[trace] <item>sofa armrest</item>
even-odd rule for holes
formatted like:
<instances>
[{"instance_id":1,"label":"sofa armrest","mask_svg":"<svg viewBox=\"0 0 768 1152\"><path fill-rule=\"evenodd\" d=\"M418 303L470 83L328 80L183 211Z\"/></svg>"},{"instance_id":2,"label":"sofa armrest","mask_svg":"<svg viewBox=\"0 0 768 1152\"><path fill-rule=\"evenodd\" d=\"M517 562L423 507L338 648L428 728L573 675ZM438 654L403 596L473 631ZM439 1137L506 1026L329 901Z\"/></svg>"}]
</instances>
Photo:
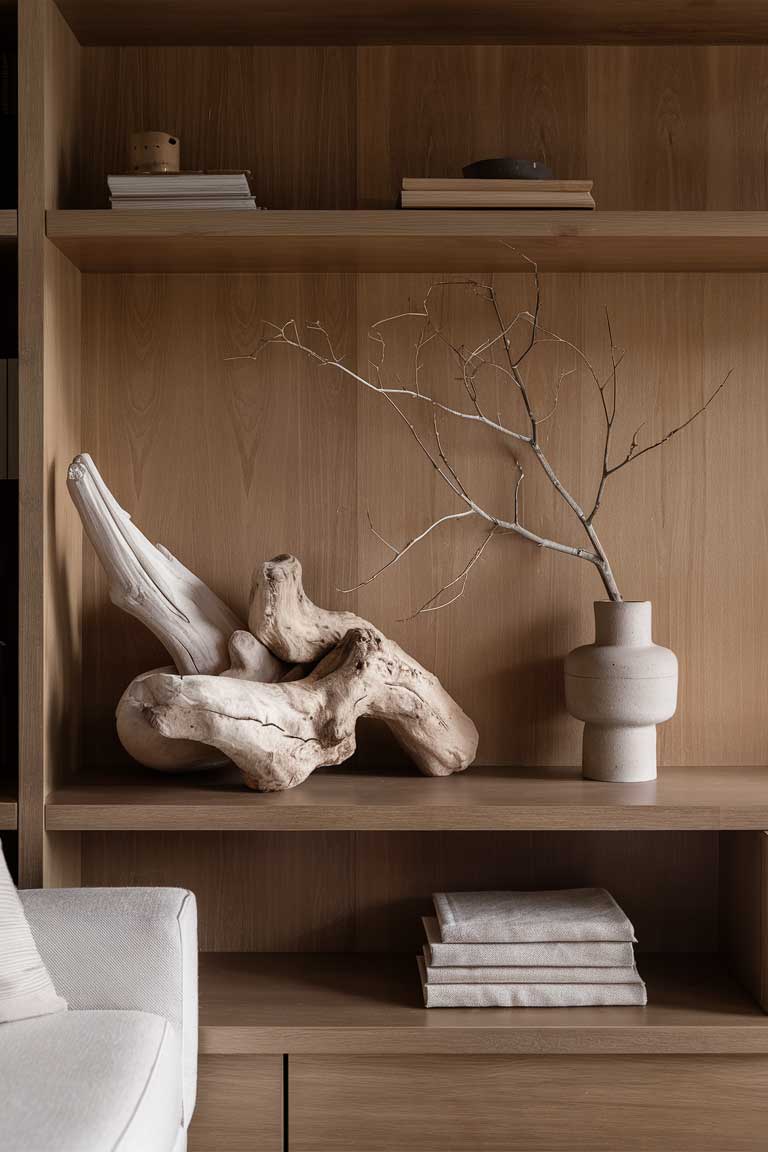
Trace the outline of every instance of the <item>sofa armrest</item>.
<instances>
[{"instance_id":1,"label":"sofa armrest","mask_svg":"<svg viewBox=\"0 0 768 1152\"><path fill-rule=\"evenodd\" d=\"M73 1009L137 1010L154 1013L168 1019L180 1033L184 1063L184 1112L187 1123L193 1112L196 1088L198 992L197 985L197 922L195 897L190 891L174 888L27 889L19 892L38 949L51 975L55 987Z\"/></svg>"}]
</instances>

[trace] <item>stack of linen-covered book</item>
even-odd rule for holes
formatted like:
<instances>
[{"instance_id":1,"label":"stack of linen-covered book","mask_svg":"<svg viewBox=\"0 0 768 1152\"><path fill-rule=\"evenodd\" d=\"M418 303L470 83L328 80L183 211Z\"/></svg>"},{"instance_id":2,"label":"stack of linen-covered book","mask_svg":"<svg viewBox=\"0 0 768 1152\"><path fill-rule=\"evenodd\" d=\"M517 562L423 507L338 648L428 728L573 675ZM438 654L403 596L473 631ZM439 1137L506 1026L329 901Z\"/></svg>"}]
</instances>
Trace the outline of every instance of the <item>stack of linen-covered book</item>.
<instances>
[{"instance_id":1,"label":"stack of linen-covered book","mask_svg":"<svg viewBox=\"0 0 768 1152\"><path fill-rule=\"evenodd\" d=\"M438 178L404 178L402 182L401 207L411 209L425 208L468 209L535 209L562 210L573 209L594 210L595 203L592 193L593 183L589 180L573 180Z\"/></svg>"},{"instance_id":2,"label":"stack of linen-covered book","mask_svg":"<svg viewBox=\"0 0 768 1152\"><path fill-rule=\"evenodd\" d=\"M611 1005L644 1005L647 1001L646 988L634 964L634 926L609 893L600 887L553 891L437 893L433 898L436 916L423 919L427 939L418 961L426 1007L569 1007Z\"/></svg>"},{"instance_id":3,"label":"stack of linen-covered book","mask_svg":"<svg viewBox=\"0 0 768 1152\"><path fill-rule=\"evenodd\" d=\"M149 173L133 173L107 176L111 206L113 210L249 210L254 210L256 206L249 180L250 174L247 170L238 171Z\"/></svg>"}]
</instances>

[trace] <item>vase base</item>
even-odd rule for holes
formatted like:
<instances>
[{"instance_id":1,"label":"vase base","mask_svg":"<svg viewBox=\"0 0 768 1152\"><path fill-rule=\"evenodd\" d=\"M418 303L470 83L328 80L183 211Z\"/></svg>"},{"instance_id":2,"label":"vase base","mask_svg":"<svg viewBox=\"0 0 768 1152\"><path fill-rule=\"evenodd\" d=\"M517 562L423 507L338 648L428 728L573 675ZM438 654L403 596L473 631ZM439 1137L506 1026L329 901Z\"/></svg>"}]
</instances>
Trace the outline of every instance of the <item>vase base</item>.
<instances>
[{"instance_id":1,"label":"vase base","mask_svg":"<svg viewBox=\"0 0 768 1152\"><path fill-rule=\"evenodd\" d=\"M656 729L655 725L606 727L587 723L584 728L582 754L582 774L584 778L606 782L629 783L651 781L657 778L656 743Z\"/></svg>"}]
</instances>

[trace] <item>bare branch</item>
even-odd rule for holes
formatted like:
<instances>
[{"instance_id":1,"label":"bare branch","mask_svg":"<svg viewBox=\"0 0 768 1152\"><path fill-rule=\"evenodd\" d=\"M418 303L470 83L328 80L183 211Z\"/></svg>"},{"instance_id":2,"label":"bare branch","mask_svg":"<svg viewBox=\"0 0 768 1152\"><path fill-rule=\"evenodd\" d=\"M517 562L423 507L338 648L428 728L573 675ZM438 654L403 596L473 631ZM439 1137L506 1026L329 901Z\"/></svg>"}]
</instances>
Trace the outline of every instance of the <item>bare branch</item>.
<instances>
[{"instance_id":1,"label":"bare branch","mask_svg":"<svg viewBox=\"0 0 768 1152\"><path fill-rule=\"evenodd\" d=\"M374 528L369 511L366 515L372 532L391 554L385 564L352 588L340 590L350 593L368 584L396 564L441 524L476 516L488 526L485 537L460 572L424 603L414 615L446 608L464 595L470 574L494 536L513 533L539 547L583 559L596 567L610 600L622 600L608 557L592 522L600 508L609 478L630 462L668 442L707 409L728 382L731 372L696 411L653 443L641 448L639 438L643 423L635 430L625 456L614 464L610 462L613 433L618 411L618 372L625 353L615 345L610 314L605 314L610 352L610 370L604 379L577 344L541 324L542 292L537 264L523 255L533 274L534 294L532 310L519 311L506 321L494 285L471 279L438 281L429 286L421 305L381 319L369 329L369 339L378 352L369 356L368 377L347 366L320 321L307 325L307 331L318 333L323 344L320 349L305 341L294 318L281 325L267 324L251 354L227 359L255 359L271 344L281 344L300 351L308 358L347 377L387 401L447 488L462 508L439 517L399 548L388 541ZM479 504L453 464L442 442L439 418L443 414L474 423L509 440L527 446L550 483L586 535L590 547L578 547L548 537L522 524L521 496L525 470L514 453L515 475L512 520L496 514ZM601 474L592 508L588 514L575 496L565 487L543 448L539 434L542 425L556 413L563 380L577 370L574 366L560 371L555 382L550 410L538 417L522 366L534 350L544 343L554 343L573 353L578 366L586 370L598 392L604 427ZM454 341L441 323L434 302L437 291L468 289L491 307L496 329L472 349ZM470 404L470 411L444 402L437 393L423 391L421 381L425 347L438 340L459 366L461 384ZM499 411L495 419L486 415L481 398L481 374L488 370L502 374L514 387L522 402L527 423L527 431L508 427ZM408 386L387 366L386 326L409 319L421 321L410 362ZM426 441L401 403L412 400L429 407L435 444ZM529 326L528 337L520 353L512 352L512 333L522 322ZM446 601L441 598L450 590L456 590Z\"/></svg>"},{"instance_id":2,"label":"bare branch","mask_svg":"<svg viewBox=\"0 0 768 1152\"><path fill-rule=\"evenodd\" d=\"M573 374L576 370L574 369L569 369L560 372L557 380L555 386L552 405L548 411L542 416L536 416L537 426L540 426L551 418L555 413L558 406L561 388L563 380L568 376Z\"/></svg>"},{"instance_id":3,"label":"bare branch","mask_svg":"<svg viewBox=\"0 0 768 1152\"><path fill-rule=\"evenodd\" d=\"M608 377L602 383L598 380L597 385L604 417L605 426L601 475L592 508L587 517L587 524L591 525L601 505L609 473L609 462L613 428L617 409L618 369L623 353L617 356L617 350L614 343L610 315L606 307L605 314L610 350L612 369ZM610 407L606 397L606 391L610 382L612 386Z\"/></svg>"},{"instance_id":4,"label":"bare branch","mask_svg":"<svg viewBox=\"0 0 768 1152\"><path fill-rule=\"evenodd\" d=\"M273 336L263 339L251 353L227 357L227 362L245 359L256 360L267 347L276 344L284 345L298 350L322 366L335 369L373 392L387 396L399 396L416 399L457 418L486 425L490 429L519 442L529 443L529 437L476 412L466 412L446 404L429 395L415 389L386 387L365 378L348 367L340 360L322 354L301 340L294 319L283 325L267 325L275 331ZM415 313L403 313L411 316ZM374 339L381 340L380 336Z\"/></svg>"},{"instance_id":5,"label":"bare branch","mask_svg":"<svg viewBox=\"0 0 768 1152\"><path fill-rule=\"evenodd\" d=\"M446 583L409 617L403 619L408 620L413 619L418 615L430 612L434 612L449 607L464 595L470 573L483 554L492 537L496 534L497 530L494 525L489 531L460 573L451 581ZM441 603L436 603L444 593L458 584L460 589L448 600Z\"/></svg>"},{"instance_id":6,"label":"bare branch","mask_svg":"<svg viewBox=\"0 0 768 1152\"><path fill-rule=\"evenodd\" d=\"M369 508L366 508L366 515L369 527L373 535L393 553L399 555L399 550L381 534L377 530L374 525L371 517Z\"/></svg>"},{"instance_id":7,"label":"bare branch","mask_svg":"<svg viewBox=\"0 0 768 1152\"><path fill-rule=\"evenodd\" d=\"M516 457L514 461L517 469L517 476L514 491L514 521L515 525L520 525L519 508L519 501L520 489L525 475L523 467Z\"/></svg>"},{"instance_id":8,"label":"bare branch","mask_svg":"<svg viewBox=\"0 0 768 1152\"><path fill-rule=\"evenodd\" d=\"M380 536L378 532L371 526L375 535L384 542L387 547L393 550L394 554L387 562L365 579L348 588L336 588L339 593L351 593L371 583L386 571L401 560L412 548L423 540L435 529L446 522L462 519L474 514L470 509L459 512L445 515L430 523L428 527L413 537L400 549L390 544Z\"/></svg>"},{"instance_id":9,"label":"bare branch","mask_svg":"<svg viewBox=\"0 0 768 1152\"><path fill-rule=\"evenodd\" d=\"M630 448L625 456L620 462L609 469L610 476L631 462L638 459L645 454L660 447L686 428L701 415L706 411L718 395L724 388L733 370L729 370L722 382L716 387L707 400L684 421L670 430L659 439L637 451L637 438L640 428L635 432Z\"/></svg>"}]
</instances>

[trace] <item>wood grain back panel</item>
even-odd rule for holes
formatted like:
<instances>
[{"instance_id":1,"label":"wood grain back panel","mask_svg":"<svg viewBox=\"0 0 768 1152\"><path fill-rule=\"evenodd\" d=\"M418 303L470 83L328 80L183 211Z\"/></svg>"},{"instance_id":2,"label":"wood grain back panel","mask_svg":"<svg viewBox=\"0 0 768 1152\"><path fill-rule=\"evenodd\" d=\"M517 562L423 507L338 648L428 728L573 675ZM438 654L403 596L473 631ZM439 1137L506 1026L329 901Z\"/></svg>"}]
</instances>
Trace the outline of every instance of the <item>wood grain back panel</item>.
<instances>
[{"instance_id":1,"label":"wood grain back panel","mask_svg":"<svg viewBox=\"0 0 768 1152\"><path fill-rule=\"evenodd\" d=\"M127 170L129 132L140 130L163 130L180 137L182 168L251 168L257 202L275 208L348 208L354 206L355 49L286 47L266 48L129 48L85 49L83 138L82 205L107 206L106 174Z\"/></svg>"},{"instance_id":2,"label":"wood grain back panel","mask_svg":"<svg viewBox=\"0 0 768 1152\"><path fill-rule=\"evenodd\" d=\"M727 833L720 836L720 946L730 969L763 1009L768 1012L768 833L761 831L742 835Z\"/></svg>"},{"instance_id":3,"label":"wood grain back panel","mask_svg":"<svg viewBox=\"0 0 768 1152\"><path fill-rule=\"evenodd\" d=\"M487 156L522 155L556 166L558 178L577 178L593 175L587 171L587 74L585 49L574 47L401 47L359 49L358 58L358 206L366 209L396 205L402 177L460 177L462 165Z\"/></svg>"},{"instance_id":4,"label":"wood grain back panel","mask_svg":"<svg viewBox=\"0 0 768 1152\"><path fill-rule=\"evenodd\" d=\"M402 952L415 955L424 940L420 918L431 913L431 893L443 890L521 889L595 885L608 887L633 921L641 952L708 952L717 949L717 833L636 833L470 833L466 832L286 833L120 833L83 833L83 885L179 885L195 891L199 907L201 948L206 951L319 952Z\"/></svg>"},{"instance_id":5,"label":"wood grain back panel","mask_svg":"<svg viewBox=\"0 0 768 1152\"><path fill-rule=\"evenodd\" d=\"M654 210L701 210L766 208L766 194L762 150L754 143L764 135L768 121L768 90L764 80L768 49L763 46L692 48L678 44L649 50L629 46L587 49L589 85L587 161L589 174L595 177L595 191L599 207Z\"/></svg>"},{"instance_id":6,"label":"wood grain back panel","mask_svg":"<svg viewBox=\"0 0 768 1152\"><path fill-rule=\"evenodd\" d=\"M79 171L81 207L106 206L106 174L125 169L128 132L139 129L164 129L181 137L183 167L251 167L258 201L272 208L394 208L403 176L460 176L462 165L492 155L526 155L549 163L559 177L593 178L598 206L604 209L764 209L768 206L762 146L768 119L768 89L764 82L767 49L762 46L521 46L491 45L336 47L103 47L82 50L83 104L76 132L66 145L64 159ZM58 206L73 204L69 180Z\"/></svg>"}]
</instances>

